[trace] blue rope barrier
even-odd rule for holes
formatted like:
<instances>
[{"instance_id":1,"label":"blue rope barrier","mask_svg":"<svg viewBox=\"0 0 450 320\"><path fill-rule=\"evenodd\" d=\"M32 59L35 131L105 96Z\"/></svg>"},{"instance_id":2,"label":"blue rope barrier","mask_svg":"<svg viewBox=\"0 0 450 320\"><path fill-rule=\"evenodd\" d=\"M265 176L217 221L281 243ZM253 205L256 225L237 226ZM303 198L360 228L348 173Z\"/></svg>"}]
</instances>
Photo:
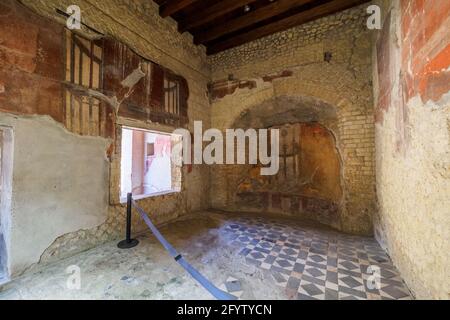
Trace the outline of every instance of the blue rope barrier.
<instances>
[{"instance_id":1,"label":"blue rope barrier","mask_svg":"<svg viewBox=\"0 0 450 320\"><path fill-rule=\"evenodd\" d=\"M182 257L172 245L168 242L151 221L146 212L136 204L136 203L133 199L132 203L142 218L155 236L162 245L175 260L178 263L199 283L218 300L236 300L236 297L228 293L221 290L215 286L199 272Z\"/></svg>"}]
</instances>

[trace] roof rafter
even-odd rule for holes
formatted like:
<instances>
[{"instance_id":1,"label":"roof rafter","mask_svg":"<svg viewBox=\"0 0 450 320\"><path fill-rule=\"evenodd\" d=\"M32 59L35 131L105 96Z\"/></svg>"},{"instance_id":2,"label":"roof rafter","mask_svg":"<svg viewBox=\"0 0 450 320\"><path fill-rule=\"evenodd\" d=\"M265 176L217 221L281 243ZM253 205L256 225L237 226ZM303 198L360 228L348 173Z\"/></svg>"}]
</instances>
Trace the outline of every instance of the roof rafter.
<instances>
[{"instance_id":1,"label":"roof rafter","mask_svg":"<svg viewBox=\"0 0 450 320\"><path fill-rule=\"evenodd\" d=\"M279 0L260 8L245 15L232 20L225 24L218 25L195 35L195 44L201 44L220 37L224 35L244 28L253 24L275 16L297 7L313 2L315 0Z\"/></svg>"},{"instance_id":2,"label":"roof rafter","mask_svg":"<svg viewBox=\"0 0 450 320\"><path fill-rule=\"evenodd\" d=\"M160 16L164 18L172 15L182 10L190 5L194 3L199 0L169 0L162 4L160 8Z\"/></svg>"},{"instance_id":3,"label":"roof rafter","mask_svg":"<svg viewBox=\"0 0 450 320\"><path fill-rule=\"evenodd\" d=\"M179 22L179 31L184 32L200 26L210 22L219 17L242 7L256 0L220 0L215 4L203 11L186 19Z\"/></svg>"},{"instance_id":4,"label":"roof rafter","mask_svg":"<svg viewBox=\"0 0 450 320\"><path fill-rule=\"evenodd\" d=\"M332 14L369 1L370 0L333 0L333 1L314 7L308 10L302 11L294 15L288 17L243 33L232 36L229 38L211 45L207 45L207 49L208 54L213 54L257 39L271 34L285 30L310 21Z\"/></svg>"}]
</instances>

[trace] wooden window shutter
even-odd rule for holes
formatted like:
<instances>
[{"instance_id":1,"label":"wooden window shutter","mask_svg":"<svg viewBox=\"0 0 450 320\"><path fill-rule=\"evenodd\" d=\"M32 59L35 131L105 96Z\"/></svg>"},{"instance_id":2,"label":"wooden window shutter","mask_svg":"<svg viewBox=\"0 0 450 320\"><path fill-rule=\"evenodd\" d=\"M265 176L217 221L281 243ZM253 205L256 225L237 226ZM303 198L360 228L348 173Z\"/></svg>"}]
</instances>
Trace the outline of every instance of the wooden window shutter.
<instances>
[{"instance_id":1,"label":"wooden window shutter","mask_svg":"<svg viewBox=\"0 0 450 320\"><path fill-rule=\"evenodd\" d=\"M164 107L164 69L160 66L152 62L151 80L151 84L150 105L157 110L162 110Z\"/></svg>"},{"instance_id":2,"label":"wooden window shutter","mask_svg":"<svg viewBox=\"0 0 450 320\"><path fill-rule=\"evenodd\" d=\"M188 122L188 106L189 90L187 82L183 77L179 77L180 89L180 110L181 122L184 124Z\"/></svg>"}]
</instances>

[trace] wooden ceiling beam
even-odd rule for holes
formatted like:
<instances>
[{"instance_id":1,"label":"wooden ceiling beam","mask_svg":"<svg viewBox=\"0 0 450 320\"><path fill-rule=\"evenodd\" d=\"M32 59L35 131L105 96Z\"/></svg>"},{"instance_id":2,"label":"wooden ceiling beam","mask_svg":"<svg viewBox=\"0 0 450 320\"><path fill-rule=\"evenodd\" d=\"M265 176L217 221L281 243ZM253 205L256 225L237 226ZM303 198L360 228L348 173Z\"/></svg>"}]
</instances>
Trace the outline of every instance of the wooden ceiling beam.
<instances>
[{"instance_id":1,"label":"wooden ceiling beam","mask_svg":"<svg viewBox=\"0 0 450 320\"><path fill-rule=\"evenodd\" d=\"M219 17L242 7L256 0L218 0L217 3L202 11L194 15L192 15L186 19L179 22L179 31L184 32L203 25L210 22Z\"/></svg>"},{"instance_id":2,"label":"wooden ceiling beam","mask_svg":"<svg viewBox=\"0 0 450 320\"><path fill-rule=\"evenodd\" d=\"M316 0L279 0L251 12L227 22L227 23L218 25L212 28L202 31L194 36L194 41L197 44L202 44L218 38L225 35L264 20L286 12L290 10L315 1Z\"/></svg>"},{"instance_id":3,"label":"wooden ceiling beam","mask_svg":"<svg viewBox=\"0 0 450 320\"><path fill-rule=\"evenodd\" d=\"M190 5L194 3L199 0L171 0L164 2L160 7L160 16L164 18L172 15L182 10Z\"/></svg>"},{"instance_id":4,"label":"wooden ceiling beam","mask_svg":"<svg viewBox=\"0 0 450 320\"><path fill-rule=\"evenodd\" d=\"M333 1L323 4L308 10L306 10L294 15L257 28L244 33L233 36L225 40L212 45L208 46L208 54L214 54L229 49L274 33L279 32L316 19L356 6L369 1L370 0L333 0Z\"/></svg>"}]
</instances>

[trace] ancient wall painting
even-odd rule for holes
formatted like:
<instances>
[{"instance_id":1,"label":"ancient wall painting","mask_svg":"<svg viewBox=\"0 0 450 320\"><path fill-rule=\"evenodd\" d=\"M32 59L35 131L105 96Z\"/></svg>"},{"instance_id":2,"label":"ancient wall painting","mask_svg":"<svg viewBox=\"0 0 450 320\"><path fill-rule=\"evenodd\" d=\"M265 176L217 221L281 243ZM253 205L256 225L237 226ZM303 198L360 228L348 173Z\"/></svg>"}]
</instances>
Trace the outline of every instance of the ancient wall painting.
<instances>
[{"instance_id":1,"label":"ancient wall painting","mask_svg":"<svg viewBox=\"0 0 450 320\"><path fill-rule=\"evenodd\" d=\"M261 176L258 166L254 166L248 169L238 183L236 195L237 205L245 209L253 211L254 209L269 212L299 215L312 218L328 224L332 224L338 222L339 205L342 198L341 175L341 163L334 136L328 129L317 123L299 123L279 126L275 127L280 129L280 170L276 176Z\"/></svg>"}]
</instances>

